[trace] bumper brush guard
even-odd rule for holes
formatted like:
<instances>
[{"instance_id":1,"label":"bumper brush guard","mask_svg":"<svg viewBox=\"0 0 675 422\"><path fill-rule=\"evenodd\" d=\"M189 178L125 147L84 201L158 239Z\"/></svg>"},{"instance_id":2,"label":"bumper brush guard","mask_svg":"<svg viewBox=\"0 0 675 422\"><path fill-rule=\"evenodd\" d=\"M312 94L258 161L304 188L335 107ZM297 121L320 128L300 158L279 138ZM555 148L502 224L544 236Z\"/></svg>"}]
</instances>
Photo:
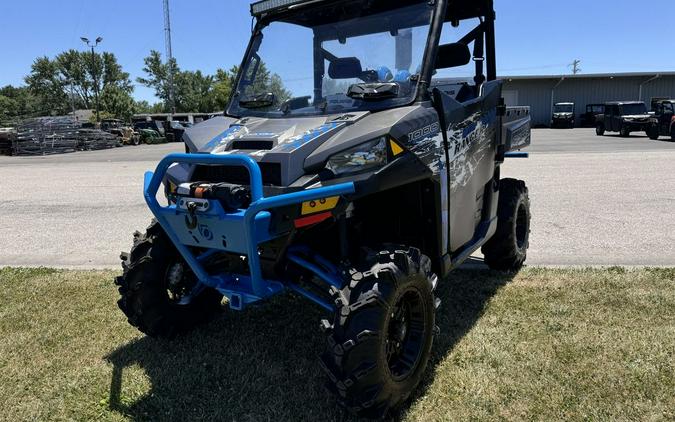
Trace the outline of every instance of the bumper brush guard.
<instances>
[{"instance_id":1,"label":"bumper brush guard","mask_svg":"<svg viewBox=\"0 0 675 422\"><path fill-rule=\"evenodd\" d=\"M262 174L258 162L247 156L237 155L171 154L162 160L154 173L150 172L145 173L144 193L145 201L159 223L200 282L192 295L205 287L215 288L228 298L232 309L241 310L247 305L277 294L288 288L297 292L329 310L333 310L334 306L289 281L267 280L263 278L258 250L258 245L277 237L269 232L272 209L330 197L354 194L355 188L354 183L345 183L265 198L263 192ZM248 170L250 177L251 204L248 208L226 211L218 200L180 197L176 204L161 206L155 197L170 166L181 163L187 164L242 166ZM311 253L305 248L291 248L288 252L288 259L312 272L321 280L331 286L342 287L342 279L337 269L326 260ZM248 256L250 275L228 274L211 275L207 272L202 263L216 252L228 252ZM194 247L206 249L199 256L193 253ZM308 254L313 260L307 259Z\"/></svg>"}]
</instances>

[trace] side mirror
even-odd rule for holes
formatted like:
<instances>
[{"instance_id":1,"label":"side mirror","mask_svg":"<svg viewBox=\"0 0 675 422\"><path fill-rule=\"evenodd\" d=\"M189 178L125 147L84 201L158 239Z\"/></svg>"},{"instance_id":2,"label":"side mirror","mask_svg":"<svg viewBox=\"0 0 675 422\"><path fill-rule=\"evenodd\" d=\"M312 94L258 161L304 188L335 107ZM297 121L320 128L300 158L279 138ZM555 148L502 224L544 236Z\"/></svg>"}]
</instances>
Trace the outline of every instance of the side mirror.
<instances>
[{"instance_id":1,"label":"side mirror","mask_svg":"<svg viewBox=\"0 0 675 422\"><path fill-rule=\"evenodd\" d=\"M436 70L457 67L466 65L471 62L471 53L468 45L461 43L452 43L448 44L440 45L438 51L435 68Z\"/></svg>"}]
</instances>

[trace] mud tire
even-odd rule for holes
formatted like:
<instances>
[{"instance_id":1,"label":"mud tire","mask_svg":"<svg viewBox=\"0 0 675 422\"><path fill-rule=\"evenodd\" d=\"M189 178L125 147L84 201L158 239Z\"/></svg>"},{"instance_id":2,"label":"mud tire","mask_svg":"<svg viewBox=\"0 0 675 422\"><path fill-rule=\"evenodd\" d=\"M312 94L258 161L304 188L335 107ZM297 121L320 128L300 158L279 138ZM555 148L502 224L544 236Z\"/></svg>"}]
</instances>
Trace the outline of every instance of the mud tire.
<instances>
[{"instance_id":1,"label":"mud tire","mask_svg":"<svg viewBox=\"0 0 675 422\"><path fill-rule=\"evenodd\" d=\"M212 319L221 309L222 294L208 287L198 294L189 304L181 305L171 300L168 291L169 270L175 265L183 262L179 254L158 223L152 222L144 235L138 232L134 233L134 244L130 254L122 254L123 275L115 279L115 284L119 286L120 299L117 304L127 317L130 324L151 337L164 338L172 338ZM190 277L191 273L184 275Z\"/></svg>"},{"instance_id":2,"label":"mud tire","mask_svg":"<svg viewBox=\"0 0 675 422\"><path fill-rule=\"evenodd\" d=\"M529 195L525 182L513 179L501 179L500 184L497 230L493 236L482 248L485 262L491 269L501 271L517 271L523 266L527 256L527 250L529 246L530 223L531 217Z\"/></svg>"},{"instance_id":3,"label":"mud tire","mask_svg":"<svg viewBox=\"0 0 675 422\"><path fill-rule=\"evenodd\" d=\"M422 254L418 249L384 244L380 252L366 251L363 265L346 271L349 283L341 290L332 287L331 293L337 307L332 322L322 320L322 328L328 332L327 347L321 358L321 364L329 378L328 386L341 404L358 416L375 419L384 417L406 401L422 379L430 354L435 328L435 309L437 305L434 293L437 277L432 272L430 259Z\"/></svg>"}]
</instances>

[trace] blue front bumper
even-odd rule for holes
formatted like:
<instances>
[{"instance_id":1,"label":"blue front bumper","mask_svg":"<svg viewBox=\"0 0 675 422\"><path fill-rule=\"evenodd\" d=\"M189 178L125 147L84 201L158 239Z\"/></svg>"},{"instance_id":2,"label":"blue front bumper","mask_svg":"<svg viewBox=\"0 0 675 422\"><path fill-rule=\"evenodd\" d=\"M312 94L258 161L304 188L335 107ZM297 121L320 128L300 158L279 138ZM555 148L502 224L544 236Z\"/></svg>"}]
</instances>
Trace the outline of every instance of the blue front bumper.
<instances>
[{"instance_id":1,"label":"blue front bumper","mask_svg":"<svg viewBox=\"0 0 675 422\"><path fill-rule=\"evenodd\" d=\"M297 287L281 281L263 279L258 249L260 244L272 239L276 236L270 232L271 211L277 208L323 198L353 194L356 188L352 182L264 198L261 170L256 161L247 156L238 155L172 154L162 160L154 173L149 172L145 174L144 194L146 202L159 223L202 285L215 288L229 298L231 308L240 309L246 305L271 296L289 287L297 291ZM156 197L163 180L170 166L177 163L211 165L243 166L249 171L252 202L248 209L227 213L218 201L208 201L209 208L190 213L179 200L177 205L161 206ZM247 256L250 274L208 274L203 265L204 259L218 251L234 253ZM195 255L197 249L200 253Z\"/></svg>"}]
</instances>

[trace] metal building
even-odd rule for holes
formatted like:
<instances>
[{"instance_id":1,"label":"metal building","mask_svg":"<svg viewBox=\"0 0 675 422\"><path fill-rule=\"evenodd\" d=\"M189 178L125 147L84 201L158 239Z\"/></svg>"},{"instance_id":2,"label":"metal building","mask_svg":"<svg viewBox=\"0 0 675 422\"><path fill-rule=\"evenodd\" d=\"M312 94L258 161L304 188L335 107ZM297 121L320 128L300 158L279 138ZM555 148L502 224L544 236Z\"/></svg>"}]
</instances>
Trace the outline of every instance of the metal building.
<instances>
[{"instance_id":1,"label":"metal building","mask_svg":"<svg viewBox=\"0 0 675 422\"><path fill-rule=\"evenodd\" d=\"M587 104L602 103L609 101L644 101L649 108L652 98L675 98L675 72L651 72L641 73L594 74L559 76L519 76L501 77L504 81L504 97L507 105L523 105L531 107L531 113L534 125L550 125L552 113L553 104L561 102L572 102L576 104L575 112L578 126L580 115L584 113Z\"/></svg>"}]
</instances>

